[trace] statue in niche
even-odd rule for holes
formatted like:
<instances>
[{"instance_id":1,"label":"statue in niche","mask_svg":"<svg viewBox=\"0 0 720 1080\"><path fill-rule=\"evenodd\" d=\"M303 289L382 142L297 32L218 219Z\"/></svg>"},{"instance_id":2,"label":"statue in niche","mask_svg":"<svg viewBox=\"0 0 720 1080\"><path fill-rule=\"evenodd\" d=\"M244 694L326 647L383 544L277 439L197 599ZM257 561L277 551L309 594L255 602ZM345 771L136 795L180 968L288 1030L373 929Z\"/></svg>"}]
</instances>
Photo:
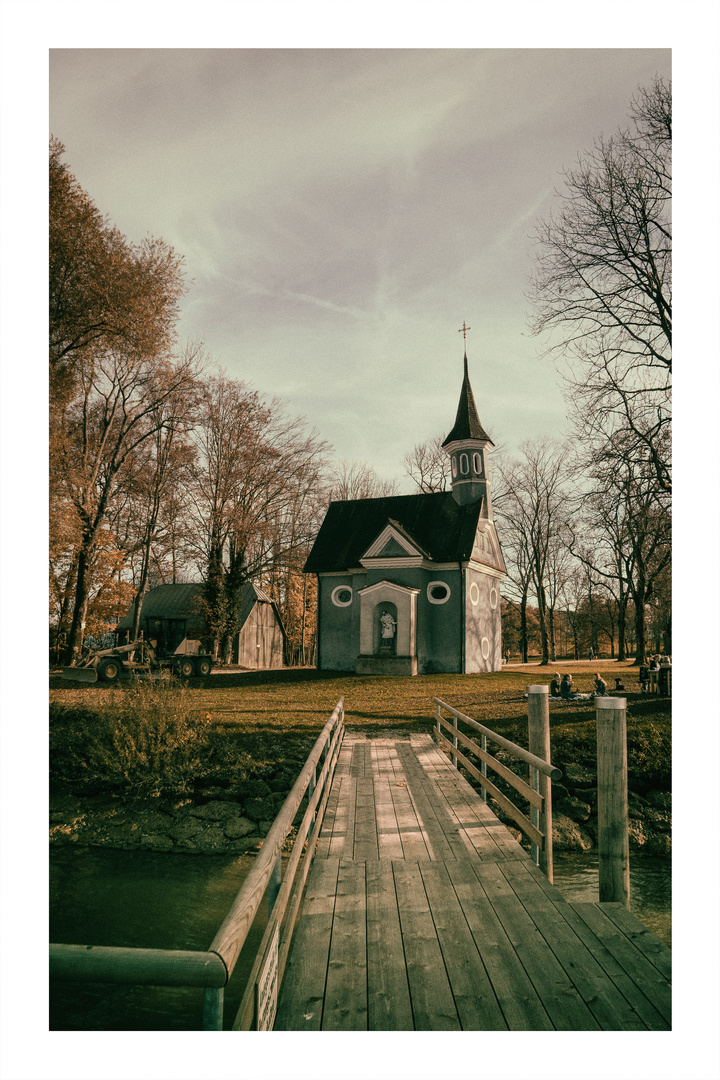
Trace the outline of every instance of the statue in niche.
<instances>
[{"instance_id":1,"label":"statue in niche","mask_svg":"<svg viewBox=\"0 0 720 1080\"><path fill-rule=\"evenodd\" d=\"M395 634L396 621L392 617L388 611L384 610L380 618L381 628L381 635L384 642L388 642L392 640Z\"/></svg>"}]
</instances>

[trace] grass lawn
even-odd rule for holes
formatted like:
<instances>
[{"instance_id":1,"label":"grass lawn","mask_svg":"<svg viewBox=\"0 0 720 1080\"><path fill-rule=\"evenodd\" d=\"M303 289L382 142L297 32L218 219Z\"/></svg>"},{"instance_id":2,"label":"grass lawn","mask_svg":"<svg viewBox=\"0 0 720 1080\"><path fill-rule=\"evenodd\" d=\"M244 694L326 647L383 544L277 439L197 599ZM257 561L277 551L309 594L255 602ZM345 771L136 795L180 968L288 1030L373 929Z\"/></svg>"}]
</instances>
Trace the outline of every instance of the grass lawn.
<instances>
[{"instance_id":1,"label":"grass lawn","mask_svg":"<svg viewBox=\"0 0 720 1080\"><path fill-rule=\"evenodd\" d=\"M344 698L347 727L373 734L391 730L399 734L432 730L433 697L438 697L521 745L527 745L527 702L524 696L528 685L548 683L554 671L571 671L577 691L591 691L594 672L601 672L611 691L617 677L624 681L628 706L628 744L631 769L648 767L652 774L669 774L670 738L670 699L638 693L637 668L628 662L595 660L569 663L512 665L498 673L475 675L433 675L410 677L358 676L354 674L318 672L313 669L289 669L256 673L219 671L206 678L190 680L187 685L188 702L196 715L204 720L217 748L226 743L226 753L234 748L266 760L285 757L292 743L302 748L313 743L340 697ZM550 703L552 760L595 761L595 710L592 702ZM121 688L98 684L77 687L51 674L50 701L66 707L102 712L103 701L126 692Z\"/></svg>"}]
</instances>

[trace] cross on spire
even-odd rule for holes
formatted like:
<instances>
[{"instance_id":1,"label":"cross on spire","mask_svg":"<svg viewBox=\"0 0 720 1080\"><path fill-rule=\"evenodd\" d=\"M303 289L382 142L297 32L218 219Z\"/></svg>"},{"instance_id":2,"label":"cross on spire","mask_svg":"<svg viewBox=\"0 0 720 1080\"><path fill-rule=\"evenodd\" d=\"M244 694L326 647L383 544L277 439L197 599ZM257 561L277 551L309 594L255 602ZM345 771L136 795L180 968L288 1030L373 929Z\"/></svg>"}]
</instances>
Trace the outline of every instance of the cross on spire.
<instances>
[{"instance_id":1,"label":"cross on spire","mask_svg":"<svg viewBox=\"0 0 720 1080\"><path fill-rule=\"evenodd\" d=\"M471 328L467 326L466 325L464 320L462 328L461 328L457 331L463 333L464 341L466 341L466 334Z\"/></svg>"}]
</instances>

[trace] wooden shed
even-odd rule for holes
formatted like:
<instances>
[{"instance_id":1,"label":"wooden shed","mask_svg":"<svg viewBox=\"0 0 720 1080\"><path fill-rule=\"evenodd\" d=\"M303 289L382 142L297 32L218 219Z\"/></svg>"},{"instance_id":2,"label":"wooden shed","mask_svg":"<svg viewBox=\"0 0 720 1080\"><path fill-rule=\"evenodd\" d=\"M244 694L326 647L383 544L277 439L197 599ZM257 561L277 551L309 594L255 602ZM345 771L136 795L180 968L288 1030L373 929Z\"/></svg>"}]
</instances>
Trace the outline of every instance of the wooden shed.
<instances>
[{"instance_id":1,"label":"wooden shed","mask_svg":"<svg viewBox=\"0 0 720 1080\"><path fill-rule=\"evenodd\" d=\"M147 640L156 640L161 654L174 653L184 641L200 641L203 651L212 651L201 601L204 586L200 583L159 585L148 591L143 600L140 623L140 629ZM248 581L243 588L239 616L239 629L232 642L230 662L249 669L282 667L284 663L286 636L276 603L262 590ZM129 636L132 629L134 612L132 608L116 627L121 640Z\"/></svg>"}]
</instances>

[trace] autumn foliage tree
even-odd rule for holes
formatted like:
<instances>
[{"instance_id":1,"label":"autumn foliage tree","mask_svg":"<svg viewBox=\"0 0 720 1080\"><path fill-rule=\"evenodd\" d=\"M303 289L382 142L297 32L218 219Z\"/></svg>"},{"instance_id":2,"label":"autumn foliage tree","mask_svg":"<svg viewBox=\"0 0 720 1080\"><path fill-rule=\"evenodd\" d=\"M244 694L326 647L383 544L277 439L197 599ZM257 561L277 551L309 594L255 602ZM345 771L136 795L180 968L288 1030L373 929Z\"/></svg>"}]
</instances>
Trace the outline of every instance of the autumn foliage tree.
<instances>
[{"instance_id":1,"label":"autumn foliage tree","mask_svg":"<svg viewBox=\"0 0 720 1080\"><path fill-rule=\"evenodd\" d=\"M49 299L51 426L50 434L51 550L62 548L61 534L72 546L55 560L56 571L65 559L65 584L54 583L66 610L68 653L76 658L82 646L100 541L120 479L140 447L166 425L169 402L183 403L196 378L194 355L173 355L176 308L183 289L181 262L169 246L154 238L134 246L104 219L63 163L63 145L53 139L50 146L50 276Z\"/></svg>"},{"instance_id":2,"label":"autumn foliage tree","mask_svg":"<svg viewBox=\"0 0 720 1080\"><path fill-rule=\"evenodd\" d=\"M205 380L193 437L195 452L188 490L188 515L191 521L197 565L205 583L205 612L216 652L224 659L229 655L231 639L236 632L243 584L252 578L261 581L278 576L280 570L296 567L317 527L318 493L321 489L327 447L314 432L308 432L302 419L288 416L279 401L267 402L243 383L218 374Z\"/></svg>"}]
</instances>

